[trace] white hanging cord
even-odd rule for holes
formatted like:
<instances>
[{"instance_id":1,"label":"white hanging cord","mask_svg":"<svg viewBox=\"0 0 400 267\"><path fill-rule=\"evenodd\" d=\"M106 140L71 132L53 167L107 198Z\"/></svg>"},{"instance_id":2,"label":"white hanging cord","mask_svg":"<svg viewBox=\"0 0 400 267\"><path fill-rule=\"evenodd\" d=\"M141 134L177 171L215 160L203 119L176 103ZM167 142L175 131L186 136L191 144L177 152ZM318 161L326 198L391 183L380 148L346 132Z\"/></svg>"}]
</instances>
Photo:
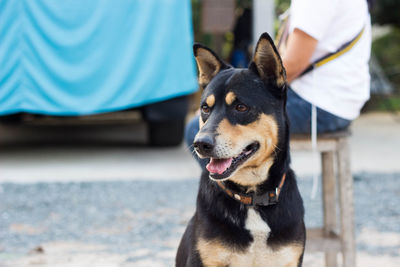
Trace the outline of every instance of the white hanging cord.
<instances>
[{"instance_id":1,"label":"white hanging cord","mask_svg":"<svg viewBox=\"0 0 400 267\"><path fill-rule=\"evenodd\" d=\"M317 149L317 107L313 104L312 103L311 114L311 137L312 153L313 175L313 184L311 192L311 198L313 201L316 197L318 189L318 173L316 167L318 163L318 157L319 157ZM315 88L315 71L313 71L309 74L311 75L312 84Z\"/></svg>"},{"instance_id":2,"label":"white hanging cord","mask_svg":"<svg viewBox=\"0 0 400 267\"><path fill-rule=\"evenodd\" d=\"M314 200L316 196L318 189L318 175L316 167L318 163L318 159L317 142L317 111L316 107L313 103L312 105L311 114L311 134L312 154L312 159L314 168L313 175L313 184L311 194L311 199Z\"/></svg>"}]
</instances>

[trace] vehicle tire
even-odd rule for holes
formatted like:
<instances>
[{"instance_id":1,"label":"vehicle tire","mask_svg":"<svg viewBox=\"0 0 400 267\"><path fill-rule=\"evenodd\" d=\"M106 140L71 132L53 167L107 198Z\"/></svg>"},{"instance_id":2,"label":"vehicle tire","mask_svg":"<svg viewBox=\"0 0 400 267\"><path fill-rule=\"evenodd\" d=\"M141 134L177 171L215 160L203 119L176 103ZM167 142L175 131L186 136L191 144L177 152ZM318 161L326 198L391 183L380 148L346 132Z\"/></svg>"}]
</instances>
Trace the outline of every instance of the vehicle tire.
<instances>
[{"instance_id":1,"label":"vehicle tire","mask_svg":"<svg viewBox=\"0 0 400 267\"><path fill-rule=\"evenodd\" d=\"M184 131L185 120L188 109L188 96L180 96L178 97L154 103L142 107L142 114L144 119L148 124L148 141L150 146L177 146L182 142Z\"/></svg>"},{"instance_id":2,"label":"vehicle tire","mask_svg":"<svg viewBox=\"0 0 400 267\"><path fill-rule=\"evenodd\" d=\"M174 120L172 121L148 121L148 137L149 145L154 146L158 146L158 147L162 146L166 147L167 146L177 146L181 143L183 139L184 127L184 120Z\"/></svg>"},{"instance_id":3,"label":"vehicle tire","mask_svg":"<svg viewBox=\"0 0 400 267\"><path fill-rule=\"evenodd\" d=\"M15 114L0 116L0 123L6 125L20 125L23 121L23 113L17 113Z\"/></svg>"}]
</instances>

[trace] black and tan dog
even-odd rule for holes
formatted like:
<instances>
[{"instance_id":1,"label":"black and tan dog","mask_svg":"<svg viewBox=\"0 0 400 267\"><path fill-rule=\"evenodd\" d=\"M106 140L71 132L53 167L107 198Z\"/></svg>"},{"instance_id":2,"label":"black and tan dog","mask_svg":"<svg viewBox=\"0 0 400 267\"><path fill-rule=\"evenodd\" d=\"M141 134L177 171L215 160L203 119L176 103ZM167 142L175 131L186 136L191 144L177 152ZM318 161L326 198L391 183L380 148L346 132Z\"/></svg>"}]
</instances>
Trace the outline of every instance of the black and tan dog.
<instances>
[{"instance_id":1,"label":"black and tan dog","mask_svg":"<svg viewBox=\"0 0 400 267\"><path fill-rule=\"evenodd\" d=\"M279 55L270 37L265 33L259 39L253 60L248 69L236 69L227 65L211 50L197 43L193 48L199 71L199 82L205 88L201 100L200 132L195 136L194 147L199 158L208 158L209 162L201 177L197 201L197 209L188 226L181 241L176 258L176 267L215 266L228 267L241 266L280 266L284 267L301 266L305 243L304 208L297 186L294 173L289 166L290 160L288 122L285 109L286 101L286 81L285 72Z\"/></svg>"}]
</instances>

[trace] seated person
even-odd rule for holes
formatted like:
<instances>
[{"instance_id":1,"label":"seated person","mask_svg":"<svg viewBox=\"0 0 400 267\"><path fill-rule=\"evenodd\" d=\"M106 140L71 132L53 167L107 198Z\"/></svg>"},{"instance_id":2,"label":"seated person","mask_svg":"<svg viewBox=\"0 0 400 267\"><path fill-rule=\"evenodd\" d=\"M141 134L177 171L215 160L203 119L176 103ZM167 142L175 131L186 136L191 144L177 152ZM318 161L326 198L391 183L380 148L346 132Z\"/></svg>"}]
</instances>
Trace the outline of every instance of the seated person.
<instances>
[{"instance_id":1,"label":"seated person","mask_svg":"<svg viewBox=\"0 0 400 267\"><path fill-rule=\"evenodd\" d=\"M322 133L337 131L347 128L352 120L358 117L362 107L369 98L370 79L368 64L370 54L371 38L371 26L367 0L292 0L287 27L288 37L279 48L286 72L289 85L287 100L287 111L289 119L291 133L311 133L312 104L316 106L317 132ZM185 136L186 143L190 146L199 129L199 118L197 115L187 126ZM344 46L351 43L342 52L334 56L324 64L304 74L303 73L313 62L330 53L334 53Z\"/></svg>"}]
</instances>

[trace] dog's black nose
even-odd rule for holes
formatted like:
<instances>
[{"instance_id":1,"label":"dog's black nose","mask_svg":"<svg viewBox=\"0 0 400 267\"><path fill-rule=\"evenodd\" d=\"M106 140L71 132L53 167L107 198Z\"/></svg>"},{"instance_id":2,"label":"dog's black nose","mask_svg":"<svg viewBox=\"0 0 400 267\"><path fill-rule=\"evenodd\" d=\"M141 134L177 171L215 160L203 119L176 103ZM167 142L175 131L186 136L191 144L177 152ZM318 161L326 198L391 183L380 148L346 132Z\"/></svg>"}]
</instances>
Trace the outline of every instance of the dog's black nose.
<instances>
[{"instance_id":1,"label":"dog's black nose","mask_svg":"<svg viewBox=\"0 0 400 267\"><path fill-rule=\"evenodd\" d=\"M196 137L193 144L195 150L199 153L204 156L210 156L214 148L215 144L214 138L212 136L208 135L203 135Z\"/></svg>"}]
</instances>

